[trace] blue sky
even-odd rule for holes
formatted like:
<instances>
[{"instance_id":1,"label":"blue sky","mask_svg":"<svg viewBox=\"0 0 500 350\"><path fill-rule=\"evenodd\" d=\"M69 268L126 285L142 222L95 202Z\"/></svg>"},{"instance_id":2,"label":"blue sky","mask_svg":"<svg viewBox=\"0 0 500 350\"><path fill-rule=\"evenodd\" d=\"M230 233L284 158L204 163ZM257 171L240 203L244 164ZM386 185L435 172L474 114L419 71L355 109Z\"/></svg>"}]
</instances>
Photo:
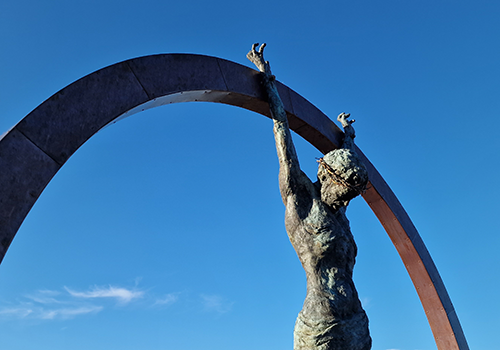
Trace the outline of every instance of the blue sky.
<instances>
[{"instance_id":1,"label":"blue sky","mask_svg":"<svg viewBox=\"0 0 500 350\"><path fill-rule=\"evenodd\" d=\"M232 1L20 1L0 2L0 135L51 95L86 74L127 59L157 53L195 53L217 56L250 66L245 57L253 42L268 42L266 56L278 78L333 118L341 112L350 112L356 120L357 143L381 173L405 207L431 253L451 297L471 348L496 349L499 324L498 273L500 266L497 203L500 142L497 135L500 124L500 45L499 4L493 1L318 1L310 4L270 0L266 4ZM305 297L305 276L285 233L277 177L278 168L270 119L229 106L201 103L169 105L137 114L99 132L72 157L50 183L20 229L0 267L0 338L5 349L162 349L183 350L200 349L292 349L293 324ZM347 212L359 250L354 280L370 320L374 350L428 350L437 349L418 297L393 245L366 203L358 197ZM295 141L303 169L314 178L319 152L296 136Z\"/></svg>"}]
</instances>

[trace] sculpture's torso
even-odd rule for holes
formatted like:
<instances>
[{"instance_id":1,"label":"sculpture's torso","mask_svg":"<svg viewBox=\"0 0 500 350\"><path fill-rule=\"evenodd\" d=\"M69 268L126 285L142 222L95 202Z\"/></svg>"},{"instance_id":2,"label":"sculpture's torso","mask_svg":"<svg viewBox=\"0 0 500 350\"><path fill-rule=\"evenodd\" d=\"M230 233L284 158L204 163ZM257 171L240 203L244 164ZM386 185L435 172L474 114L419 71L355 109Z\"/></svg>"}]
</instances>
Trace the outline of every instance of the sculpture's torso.
<instances>
[{"instance_id":1,"label":"sculpture's torso","mask_svg":"<svg viewBox=\"0 0 500 350\"><path fill-rule=\"evenodd\" d=\"M298 255L307 276L307 295L303 307L297 319L294 333L295 341L295 350L331 350L336 349L363 350L370 349L371 343L368 332L366 315L360 304L352 279L352 275L357 249L349 227L349 223L345 215L345 207L334 212L326 204L321 201L319 193L313 190L311 199L308 206L304 208L304 198L289 197L286 210L285 223L289 237Z\"/></svg>"}]
</instances>

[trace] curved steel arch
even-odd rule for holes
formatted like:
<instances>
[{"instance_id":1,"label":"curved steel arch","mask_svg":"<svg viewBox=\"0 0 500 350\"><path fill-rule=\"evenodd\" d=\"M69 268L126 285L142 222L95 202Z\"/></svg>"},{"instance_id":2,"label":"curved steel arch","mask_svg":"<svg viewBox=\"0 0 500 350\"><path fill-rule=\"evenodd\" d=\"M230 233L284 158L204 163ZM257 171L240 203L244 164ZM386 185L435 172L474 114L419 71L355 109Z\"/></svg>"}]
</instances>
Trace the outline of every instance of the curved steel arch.
<instances>
[{"instance_id":1,"label":"curved steel arch","mask_svg":"<svg viewBox=\"0 0 500 350\"><path fill-rule=\"evenodd\" d=\"M164 54L137 58L112 65L88 75L61 90L40 105L0 138L0 263L3 258L19 227L47 184L73 153L101 128L122 118L145 109L176 102L202 101L223 103L244 108L269 117L269 107L260 85L260 73L247 67L219 58L188 54ZM399 253L415 286L426 313L439 350L467 350L468 346L457 316L441 278L419 234L395 195L369 160L358 150L368 169L371 184L363 196L383 225ZM323 153L338 147L343 133L327 116L297 93L278 82L279 91L285 105L291 128Z\"/></svg>"}]
</instances>

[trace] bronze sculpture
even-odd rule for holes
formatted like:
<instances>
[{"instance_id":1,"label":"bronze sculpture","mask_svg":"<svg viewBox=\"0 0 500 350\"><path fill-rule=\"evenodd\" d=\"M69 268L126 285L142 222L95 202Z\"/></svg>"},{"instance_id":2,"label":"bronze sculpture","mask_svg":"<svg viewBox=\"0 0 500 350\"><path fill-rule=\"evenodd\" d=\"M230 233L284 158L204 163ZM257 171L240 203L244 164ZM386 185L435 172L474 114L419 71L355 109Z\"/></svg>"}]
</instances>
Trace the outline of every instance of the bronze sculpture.
<instances>
[{"instance_id":1,"label":"bronze sculpture","mask_svg":"<svg viewBox=\"0 0 500 350\"><path fill-rule=\"evenodd\" d=\"M289 128L285 109L279 96L269 64L263 57L264 43L258 51L255 43L246 57L261 71L274 125L274 133L280 166L279 181L281 196L286 207L285 222L287 233L306 273L307 281L307 293L305 301L296 321L294 333L294 350L367 350L371 348L371 339L368 328L368 320L359 300L352 278L357 250L345 213L349 201L363 192L368 182L368 172L354 150L354 130L352 126L353 120L348 120L349 114L341 113L337 118L344 128L345 137L341 148L330 152L319 160L318 181L314 183L301 171Z\"/></svg>"}]
</instances>

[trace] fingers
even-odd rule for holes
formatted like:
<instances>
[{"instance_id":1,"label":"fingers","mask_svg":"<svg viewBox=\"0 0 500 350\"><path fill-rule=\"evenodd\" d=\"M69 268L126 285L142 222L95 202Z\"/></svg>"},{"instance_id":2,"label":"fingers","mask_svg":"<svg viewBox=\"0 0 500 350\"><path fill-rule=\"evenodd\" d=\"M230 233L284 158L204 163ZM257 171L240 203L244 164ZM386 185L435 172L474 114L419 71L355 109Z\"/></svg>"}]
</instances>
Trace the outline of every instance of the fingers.
<instances>
[{"instance_id":1,"label":"fingers","mask_svg":"<svg viewBox=\"0 0 500 350\"><path fill-rule=\"evenodd\" d=\"M262 56L265 46L266 48L266 43L264 43L260 46L259 50L259 54L261 54Z\"/></svg>"},{"instance_id":2,"label":"fingers","mask_svg":"<svg viewBox=\"0 0 500 350\"><path fill-rule=\"evenodd\" d=\"M347 123L351 124L355 122L355 120L354 119L350 120L346 120L350 117L350 113L340 113L336 119L342 123L346 122Z\"/></svg>"},{"instance_id":3,"label":"fingers","mask_svg":"<svg viewBox=\"0 0 500 350\"><path fill-rule=\"evenodd\" d=\"M252 49L248 52L246 56L251 62L255 64L259 71L263 72L271 76L271 73L268 61L264 61L263 51L266 46L266 43L263 43L258 49L259 43L255 43L252 45Z\"/></svg>"},{"instance_id":4,"label":"fingers","mask_svg":"<svg viewBox=\"0 0 500 350\"><path fill-rule=\"evenodd\" d=\"M264 48L266 47L266 43L263 43L260 47L258 51L256 49L259 44L260 43L254 43L252 46L252 50L251 50L254 54L259 55L263 55Z\"/></svg>"}]
</instances>

